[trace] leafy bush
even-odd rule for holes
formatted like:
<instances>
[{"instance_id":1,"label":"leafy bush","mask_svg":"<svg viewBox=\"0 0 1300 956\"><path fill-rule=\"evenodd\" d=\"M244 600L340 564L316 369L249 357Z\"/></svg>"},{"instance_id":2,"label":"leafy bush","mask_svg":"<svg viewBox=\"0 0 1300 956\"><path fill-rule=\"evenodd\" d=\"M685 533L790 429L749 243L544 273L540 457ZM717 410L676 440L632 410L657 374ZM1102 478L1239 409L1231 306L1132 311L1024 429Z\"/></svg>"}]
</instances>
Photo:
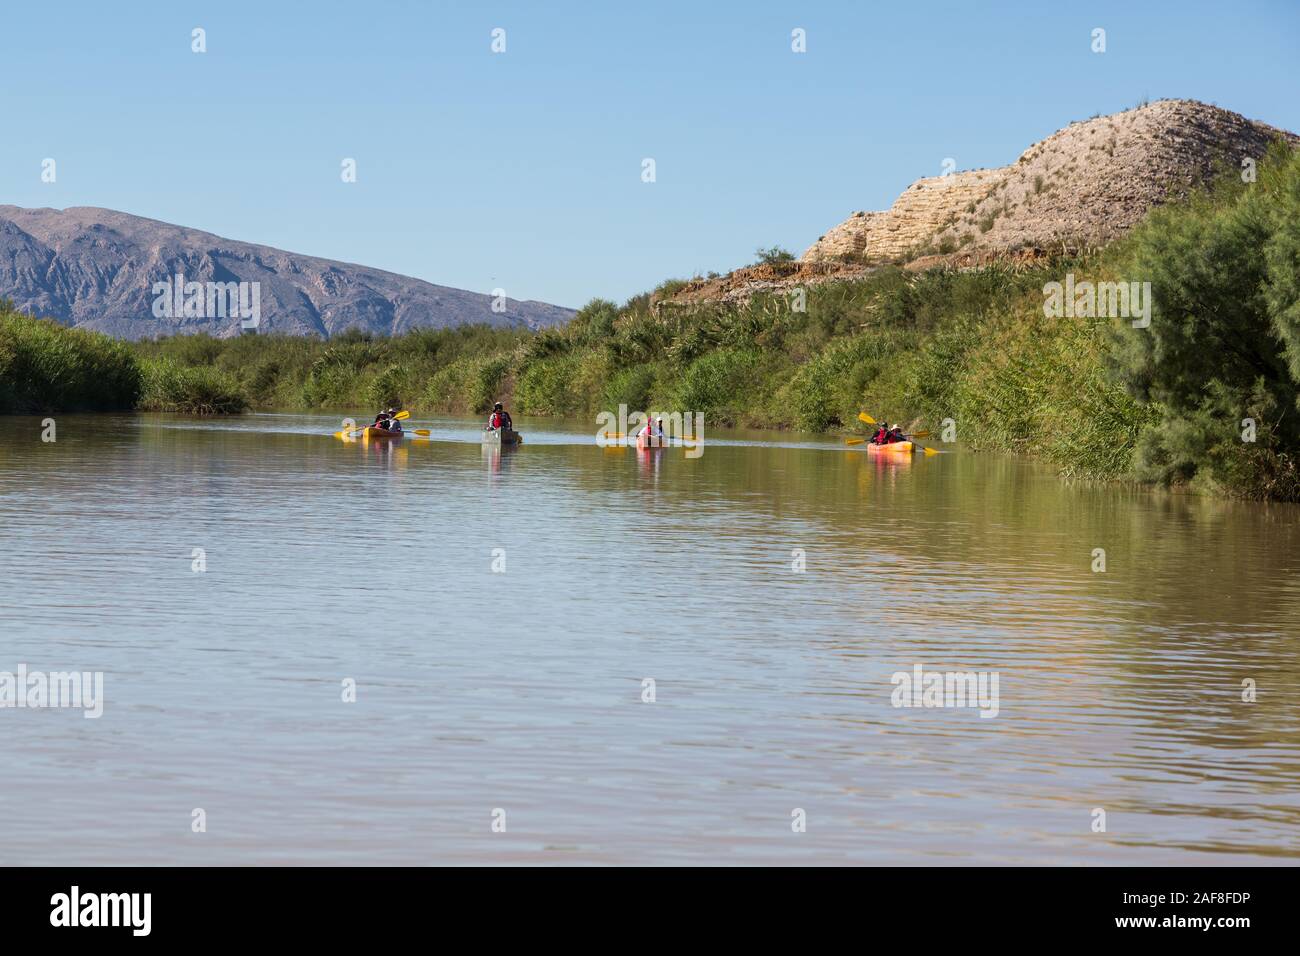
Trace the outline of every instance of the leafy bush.
<instances>
[{"instance_id":1,"label":"leafy bush","mask_svg":"<svg viewBox=\"0 0 1300 956\"><path fill-rule=\"evenodd\" d=\"M461 358L441 369L432 376L424 393L424 401L430 408L451 413L486 412L504 391L504 382L511 367L510 356L498 355L486 358L480 357Z\"/></svg>"},{"instance_id":2,"label":"leafy bush","mask_svg":"<svg viewBox=\"0 0 1300 956\"><path fill-rule=\"evenodd\" d=\"M758 351L746 349L730 349L712 352L694 361L684 372L674 405L684 412L704 412L717 422L734 423L740 416L755 388L759 372L764 364L764 357Z\"/></svg>"},{"instance_id":3,"label":"leafy bush","mask_svg":"<svg viewBox=\"0 0 1300 956\"><path fill-rule=\"evenodd\" d=\"M1300 249L1295 224L1300 214L1300 155L1276 148L1260 166L1258 183L1223 182L1216 191L1156 211L1130 238L1123 267L1129 279L1151 282L1152 315L1148 329L1118 322L1108 361L1119 380L1139 402L1158 405L1163 413L1141 435L1137 463L1138 477L1165 482L1191 482L1250 495L1276 494L1292 482L1294 456L1300 449L1300 419L1295 398L1300 390L1300 282ZM1255 441L1242 441L1247 419L1255 423Z\"/></svg>"},{"instance_id":4,"label":"leafy bush","mask_svg":"<svg viewBox=\"0 0 1300 956\"><path fill-rule=\"evenodd\" d=\"M9 303L0 303L0 413L32 413L62 411L92 411L131 409L135 404L141 389L141 370L128 345L99 334L64 327L52 321L35 319L13 312Z\"/></svg>"},{"instance_id":5,"label":"leafy bush","mask_svg":"<svg viewBox=\"0 0 1300 956\"><path fill-rule=\"evenodd\" d=\"M657 300L670 298L679 292L689 284L689 280L681 279L669 279L659 284L652 292L652 298Z\"/></svg>"},{"instance_id":6,"label":"leafy bush","mask_svg":"<svg viewBox=\"0 0 1300 956\"><path fill-rule=\"evenodd\" d=\"M761 247L756 250L755 254L757 262L761 264L786 263L795 261L795 256L790 251L778 246L772 246L766 249Z\"/></svg>"},{"instance_id":7,"label":"leafy bush","mask_svg":"<svg viewBox=\"0 0 1300 956\"><path fill-rule=\"evenodd\" d=\"M786 403L792 411L793 423L799 428L816 431L845 425L854 421L859 410L868 384L879 377L889 363L896 359L907 336L896 331L881 331L835 340L821 353L798 368L785 389Z\"/></svg>"},{"instance_id":8,"label":"leafy bush","mask_svg":"<svg viewBox=\"0 0 1300 956\"><path fill-rule=\"evenodd\" d=\"M143 368L143 388L139 404L141 410L173 412L201 415L240 413L246 410L249 403L238 382L229 374L210 366L180 366L170 359L146 359Z\"/></svg>"},{"instance_id":9,"label":"leafy bush","mask_svg":"<svg viewBox=\"0 0 1300 956\"><path fill-rule=\"evenodd\" d=\"M572 385L579 371L579 359L573 355L541 359L526 366L518 376L514 397L515 403L520 413L525 414L565 416L582 410L583 400Z\"/></svg>"},{"instance_id":10,"label":"leafy bush","mask_svg":"<svg viewBox=\"0 0 1300 956\"><path fill-rule=\"evenodd\" d=\"M614 372L604 387L600 404L602 410L616 411L620 404L626 404L630 410L646 411L651 408L653 391L657 380L657 365L647 364L640 364Z\"/></svg>"},{"instance_id":11,"label":"leafy bush","mask_svg":"<svg viewBox=\"0 0 1300 956\"><path fill-rule=\"evenodd\" d=\"M585 346L605 342L613 338L619 309L616 304L607 300L591 299L570 321L565 327L565 331L576 346Z\"/></svg>"},{"instance_id":12,"label":"leafy bush","mask_svg":"<svg viewBox=\"0 0 1300 956\"><path fill-rule=\"evenodd\" d=\"M402 407L413 397L413 388L411 371L404 365L395 363L389 365L371 380L367 389L370 405L377 408Z\"/></svg>"},{"instance_id":13,"label":"leafy bush","mask_svg":"<svg viewBox=\"0 0 1300 956\"><path fill-rule=\"evenodd\" d=\"M358 393L361 376L358 369L350 364L322 359L315 360L301 389L301 401L306 407L323 408L341 407L349 404L350 397Z\"/></svg>"}]
</instances>

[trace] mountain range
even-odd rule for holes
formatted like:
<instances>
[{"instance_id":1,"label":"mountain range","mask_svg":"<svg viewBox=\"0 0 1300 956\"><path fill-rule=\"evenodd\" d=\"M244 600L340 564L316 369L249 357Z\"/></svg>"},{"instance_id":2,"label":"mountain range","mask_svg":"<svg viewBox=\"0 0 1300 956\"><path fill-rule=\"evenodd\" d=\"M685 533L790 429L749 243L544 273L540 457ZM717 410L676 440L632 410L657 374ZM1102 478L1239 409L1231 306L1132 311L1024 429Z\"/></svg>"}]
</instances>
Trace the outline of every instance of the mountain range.
<instances>
[{"instance_id":1,"label":"mountain range","mask_svg":"<svg viewBox=\"0 0 1300 956\"><path fill-rule=\"evenodd\" d=\"M574 310L535 301L519 301L447 287L369 267L287 252L112 210L93 207L34 208L0 205L0 298L9 298L20 311L129 340L201 332L227 338L255 326L258 332L329 337L353 328L386 336L424 327L438 328L472 323L537 329L567 322ZM243 293L244 312L239 312L237 290ZM249 318L255 304L256 323Z\"/></svg>"}]
</instances>

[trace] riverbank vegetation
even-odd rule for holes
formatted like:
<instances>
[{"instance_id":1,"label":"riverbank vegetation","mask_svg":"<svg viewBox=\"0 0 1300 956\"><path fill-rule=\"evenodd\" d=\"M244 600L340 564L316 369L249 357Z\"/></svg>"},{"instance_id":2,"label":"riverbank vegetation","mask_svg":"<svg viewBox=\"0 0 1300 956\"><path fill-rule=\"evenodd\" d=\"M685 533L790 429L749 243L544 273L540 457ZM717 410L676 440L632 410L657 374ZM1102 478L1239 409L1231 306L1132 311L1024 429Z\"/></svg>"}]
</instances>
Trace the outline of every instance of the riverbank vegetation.
<instances>
[{"instance_id":1,"label":"riverbank vegetation","mask_svg":"<svg viewBox=\"0 0 1300 956\"><path fill-rule=\"evenodd\" d=\"M126 345L8 315L0 336L0 410L36 409L67 400L84 406L220 412L252 406L367 410L395 403L423 413L482 413L500 398L518 415L587 416L619 407L703 412L711 423L811 430L859 430L857 412L923 426L974 448L1028 452L1071 476L1150 480L1254 497L1300 500L1300 412L1300 158L1280 146L1260 167L1253 183L1233 174L1208 193L1158 210L1127 237L1098 252L962 270L881 267L864 278L761 293L742 303L674 304L681 282L669 282L622 305L594 299L565 327L537 332L470 327L416 331L390 340L353 332L324 341L271 335L235 338L177 337ZM1071 274L1076 282L1150 283L1150 325L1134 328L1132 315L1099 316L1072 307L1056 318L1045 313L1046 286ZM96 370L85 395L71 385L77 369ZM69 349L86 353L82 366L68 358ZM10 339L28 342L20 361ZM47 347L52 361L33 360Z\"/></svg>"},{"instance_id":2,"label":"riverbank vegetation","mask_svg":"<svg viewBox=\"0 0 1300 956\"><path fill-rule=\"evenodd\" d=\"M97 334L65 328L52 321L38 320L15 313L11 302L0 299L0 414L31 414L56 411L90 411L134 408L140 393L142 373L129 346Z\"/></svg>"},{"instance_id":3,"label":"riverbank vegetation","mask_svg":"<svg viewBox=\"0 0 1300 956\"><path fill-rule=\"evenodd\" d=\"M178 363L165 356L144 356L140 345L121 342L100 334L68 328L50 320L35 319L14 311L11 302L0 299L0 414L34 414L60 412L145 410L205 414L235 413L249 408L245 387L236 376L202 363Z\"/></svg>"}]
</instances>

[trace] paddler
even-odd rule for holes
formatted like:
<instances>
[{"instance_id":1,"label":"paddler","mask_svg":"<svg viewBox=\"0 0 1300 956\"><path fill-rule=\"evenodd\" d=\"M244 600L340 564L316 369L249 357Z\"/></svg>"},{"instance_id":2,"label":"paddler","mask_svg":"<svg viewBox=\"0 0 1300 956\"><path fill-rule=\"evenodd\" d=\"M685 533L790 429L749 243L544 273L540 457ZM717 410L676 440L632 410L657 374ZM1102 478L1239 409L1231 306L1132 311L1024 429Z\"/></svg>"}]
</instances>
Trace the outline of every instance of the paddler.
<instances>
[{"instance_id":1,"label":"paddler","mask_svg":"<svg viewBox=\"0 0 1300 956\"><path fill-rule=\"evenodd\" d=\"M872 438L871 441L873 444L882 445L887 443L889 439L889 428L887 422L881 422L878 430Z\"/></svg>"},{"instance_id":2,"label":"paddler","mask_svg":"<svg viewBox=\"0 0 1300 956\"><path fill-rule=\"evenodd\" d=\"M496 402L488 423L488 427L494 430L503 429L509 431L513 430L511 416L505 411L502 402Z\"/></svg>"},{"instance_id":3,"label":"paddler","mask_svg":"<svg viewBox=\"0 0 1300 956\"><path fill-rule=\"evenodd\" d=\"M651 442L662 443L664 439L663 424L664 418L660 417L653 422L648 418L642 429L637 433L637 437L647 439L647 443Z\"/></svg>"}]
</instances>

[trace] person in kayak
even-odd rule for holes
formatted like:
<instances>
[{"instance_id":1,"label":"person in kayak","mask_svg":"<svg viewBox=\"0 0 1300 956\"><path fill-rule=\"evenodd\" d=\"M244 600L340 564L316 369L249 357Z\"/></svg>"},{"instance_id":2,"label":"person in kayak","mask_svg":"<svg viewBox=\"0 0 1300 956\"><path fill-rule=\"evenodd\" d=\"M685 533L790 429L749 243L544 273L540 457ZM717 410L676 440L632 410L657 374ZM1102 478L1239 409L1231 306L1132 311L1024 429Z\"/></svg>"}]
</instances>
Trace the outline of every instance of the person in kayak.
<instances>
[{"instance_id":1,"label":"person in kayak","mask_svg":"<svg viewBox=\"0 0 1300 956\"><path fill-rule=\"evenodd\" d=\"M401 427L395 418L398 410L394 408L390 408L381 412L375 417L374 427L387 431L401 431Z\"/></svg>"},{"instance_id":2,"label":"person in kayak","mask_svg":"<svg viewBox=\"0 0 1300 956\"><path fill-rule=\"evenodd\" d=\"M889 428L887 423L881 422L878 430L872 438L871 443L879 445L887 444L889 437Z\"/></svg>"},{"instance_id":3,"label":"person in kayak","mask_svg":"<svg viewBox=\"0 0 1300 956\"><path fill-rule=\"evenodd\" d=\"M889 432L887 438L887 443L895 443L904 441L904 436L901 430L901 423L896 423Z\"/></svg>"},{"instance_id":4,"label":"person in kayak","mask_svg":"<svg viewBox=\"0 0 1300 956\"><path fill-rule=\"evenodd\" d=\"M512 419L508 412L505 411L501 402L495 403L493 412L489 419L488 427L494 430L501 429L508 431L512 431Z\"/></svg>"},{"instance_id":5,"label":"person in kayak","mask_svg":"<svg viewBox=\"0 0 1300 956\"><path fill-rule=\"evenodd\" d=\"M649 419L641 430L637 432L637 437L660 443L664 442L663 419L664 418L660 417L652 423Z\"/></svg>"}]
</instances>

